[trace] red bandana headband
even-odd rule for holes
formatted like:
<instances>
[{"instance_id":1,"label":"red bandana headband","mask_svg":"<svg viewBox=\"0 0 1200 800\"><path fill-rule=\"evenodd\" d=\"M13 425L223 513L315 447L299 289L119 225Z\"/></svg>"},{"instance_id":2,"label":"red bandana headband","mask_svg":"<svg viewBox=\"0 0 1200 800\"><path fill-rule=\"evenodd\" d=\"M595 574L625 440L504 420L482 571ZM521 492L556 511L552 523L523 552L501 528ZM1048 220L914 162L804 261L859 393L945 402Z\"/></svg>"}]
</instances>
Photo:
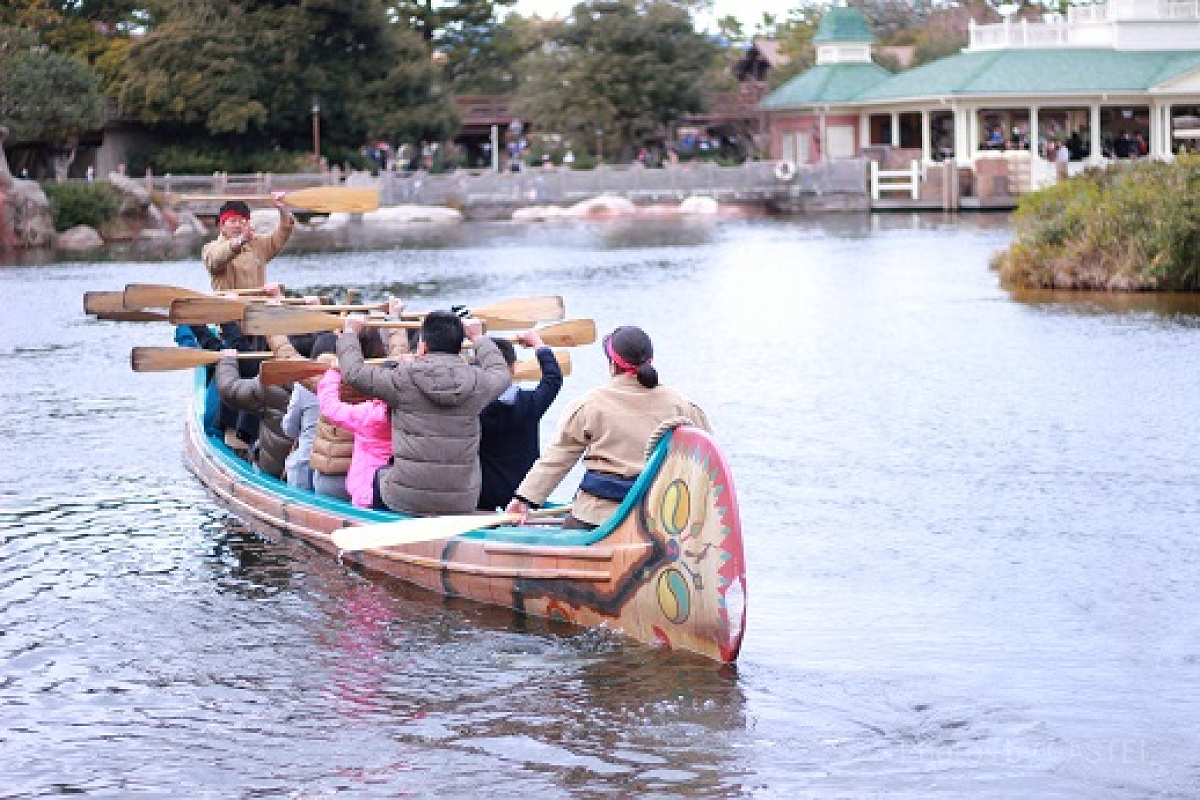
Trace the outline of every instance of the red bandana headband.
<instances>
[{"instance_id":1,"label":"red bandana headband","mask_svg":"<svg viewBox=\"0 0 1200 800\"><path fill-rule=\"evenodd\" d=\"M222 225L228 218L236 218L249 219L249 216L234 210L230 210L220 214L218 221L218 227Z\"/></svg>"},{"instance_id":2,"label":"red bandana headband","mask_svg":"<svg viewBox=\"0 0 1200 800\"><path fill-rule=\"evenodd\" d=\"M618 368L623 373L627 373L633 375L637 374L639 367L628 362L617 353L612 345L611 336L605 338L604 345L606 353L610 359ZM652 359L648 359L643 363L648 364L652 363Z\"/></svg>"}]
</instances>

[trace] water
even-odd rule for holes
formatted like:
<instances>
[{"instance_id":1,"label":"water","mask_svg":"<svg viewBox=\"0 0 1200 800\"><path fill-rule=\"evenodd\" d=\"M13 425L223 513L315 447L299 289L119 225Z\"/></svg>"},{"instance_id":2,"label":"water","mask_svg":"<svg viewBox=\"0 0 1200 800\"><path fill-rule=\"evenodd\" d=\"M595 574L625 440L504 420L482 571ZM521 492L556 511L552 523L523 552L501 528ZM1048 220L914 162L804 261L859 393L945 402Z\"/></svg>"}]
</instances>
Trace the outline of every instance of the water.
<instances>
[{"instance_id":1,"label":"water","mask_svg":"<svg viewBox=\"0 0 1200 800\"><path fill-rule=\"evenodd\" d=\"M398 290L418 309L541 293L563 294L570 315L594 317L602 331L632 321L654 335L660 375L704 405L733 464L747 540L750 602L746 644L736 669L424 593L352 572L299 543L268 543L215 509L182 464L182 417L189 377L128 371L130 346L171 343L163 326L90 322L81 312L81 293L141 281L204 287L195 252L116 253L109 262L30 265L0 269L0 671L0 795L314 796L513 797L1193 797L1200 794L1200 498L1199 314L1193 306L1147 298L1009 297L985 265L1009 239L1006 217L898 216L797 220L681 220L414 228L401 237L296 240L270 274L303 293L350 282L371 296ZM603 359L595 346L575 353L574 373L546 421L552 427L566 401L602 379Z\"/></svg>"}]
</instances>

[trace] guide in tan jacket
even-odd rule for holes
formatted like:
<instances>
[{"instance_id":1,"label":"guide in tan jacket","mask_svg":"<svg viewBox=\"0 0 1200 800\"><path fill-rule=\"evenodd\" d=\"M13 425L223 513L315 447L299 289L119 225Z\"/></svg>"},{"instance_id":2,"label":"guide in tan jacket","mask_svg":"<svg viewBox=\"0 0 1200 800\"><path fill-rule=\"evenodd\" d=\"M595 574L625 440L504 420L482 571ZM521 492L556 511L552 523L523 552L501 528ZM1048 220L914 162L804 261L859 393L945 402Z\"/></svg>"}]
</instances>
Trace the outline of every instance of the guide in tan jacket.
<instances>
[{"instance_id":1,"label":"guide in tan jacket","mask_svg":"<svg viewBox=\"0 0 1200 800\"><path fill-rule=\"evenodd\" d=\"M503 393L511 383L511 373L497 346L482 333L482 325L473 319L466 324L449 311L435 311L424 316L416 358L391 367L365 366L357 334L364 321L354 315L348 317L336 350L344 381L364 394L384 401L390 407L394 463L377 471L378 499L391 510L417 515L464 514L474 511L481 487L481 470L478 458L480 434L479 414L485 406ZM468 363L460 356L464 335L472 340L478 365Z\"/></svg>"},{"instance_id":2,"label":"guide in tan jacket","mask_svg":"<svg viewBox=\"0 0 1200 800\"><path fill-rule=\"evenodd\" d=\"M564 527L589 528L601 525L611 517L645 466L644 452L651 435L662 422L682 417L707 431L711 431L705 412L677 391L659 384L657 372L652 364L653 348L649 335L635 326L622 326L603 340L612 378L610 384L592 389L565 409L556 439L548 446L517 489L506 511L524 516L532 507L542 504L581 457L587 470Z\"/></svg>"},{"instance_id":3,"label":"guide in tan jacket","mask_svg":"<svg viewBox=\"0 0 1200 800\"><path fill-rule=\"evenodd\" d=\"M283 250L293 231L295 220L283 200L284 192L274 192L273 203L280 212L280 223L271 236L257 237L250 220L250 209L243 201L229 201L222 205L218 218L219 237L202 248L202 259L209 273L213 290L218 292L239 289L255 289L266 285L266 264Z\"/></svg>"}]
</instances>

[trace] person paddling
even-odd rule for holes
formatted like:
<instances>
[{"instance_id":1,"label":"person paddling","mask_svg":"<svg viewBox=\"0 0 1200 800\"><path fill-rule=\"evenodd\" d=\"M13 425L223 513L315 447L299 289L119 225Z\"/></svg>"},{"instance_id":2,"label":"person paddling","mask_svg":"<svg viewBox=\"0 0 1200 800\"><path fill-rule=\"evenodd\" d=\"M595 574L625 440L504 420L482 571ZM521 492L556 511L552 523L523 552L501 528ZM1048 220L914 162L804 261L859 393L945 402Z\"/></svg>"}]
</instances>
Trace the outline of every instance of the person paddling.
<instances>
[{"instance_id":1,"label":"person paddling","mask_svg":"<svg viewBox=\"0 0 1200 800\"><path fill-rule=\"evenodd\" d=\"M266 266L286 245L294 229L295 219L286 206L283 192L274 192L271 200L280 213L279 225L270 236L260 237L255 235L249 207L245 202L235 200L224 203L218 212L218 238L202 248L202 260L209 273L213 290L217 292L241 289L256 289L266 286Z\"/></svg>"},{"instance_id":2,"label":"person paddling","mask_svg":"<svg viewBox=\"0 0 1200 800\"><path fill-rule=\"evenodd\" d=\"M563 528L595 528L610 519L645 466L645 447L659 424L679 417L711 433L705 412L677 391L659 384L650 337L637 326L621 326L604 338L604 349L609 361L611 381L586 393L565 409L556 440L550 444L518 487L505 511L520 516L522 523L533 507L540 506L581 457L587 470Z\"/></svg>"}]
</instances>

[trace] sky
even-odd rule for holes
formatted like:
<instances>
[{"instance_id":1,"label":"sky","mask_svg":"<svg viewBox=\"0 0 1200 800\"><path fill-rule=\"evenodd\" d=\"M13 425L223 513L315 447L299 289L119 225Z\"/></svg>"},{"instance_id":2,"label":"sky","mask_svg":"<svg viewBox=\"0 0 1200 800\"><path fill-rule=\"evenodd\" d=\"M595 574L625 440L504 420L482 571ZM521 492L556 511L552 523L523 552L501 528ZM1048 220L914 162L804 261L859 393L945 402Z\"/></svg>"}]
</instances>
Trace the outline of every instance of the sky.
<instances>
[{"instance_id":1,"label":"sky","mask_svg":"<svg viewBox=\"0 0 1200 800\"><path fill-rule=\"evenodd\" d=\"M761 19L764 12L772 13L781 18L785 17L788 9L801 3L785 0L714 0L712 20L719 19L731 14L742 22L746 34L753 33L755 26ZM577 0L518 0L513 9L524 16L531 16L535 14L545 17L552 16L556 13L565 18ZM708 25L709 29L715 29L715 25Z\"/></svg>"}]
</instances>

